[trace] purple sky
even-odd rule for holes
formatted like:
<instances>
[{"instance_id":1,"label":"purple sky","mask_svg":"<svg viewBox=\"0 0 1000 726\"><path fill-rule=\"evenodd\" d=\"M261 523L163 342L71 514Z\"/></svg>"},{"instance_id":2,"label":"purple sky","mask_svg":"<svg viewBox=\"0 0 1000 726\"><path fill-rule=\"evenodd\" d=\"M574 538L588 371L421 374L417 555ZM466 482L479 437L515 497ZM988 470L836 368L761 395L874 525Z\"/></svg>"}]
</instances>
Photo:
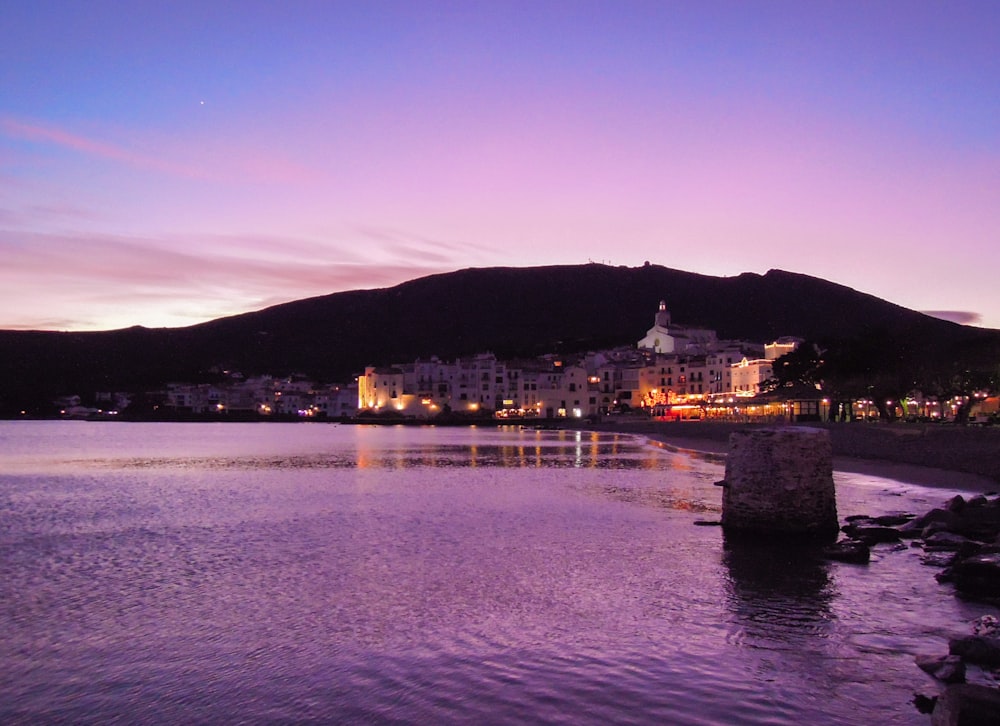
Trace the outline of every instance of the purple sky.
<instances>
[{"instance_id":1,"label":"purple sky","mask_svg":"<svg viewBox=\"0 0 1000 726\"><path fill-rule=\"evenodd\" d=\"M1000 2L849 1L725 2L296 2L128 2L15 0L5 3L0 24L0 328L83 329L185 325L278 303L347 289L389 286L417 276L475 266L604 262L633 266L645 261L716 276L778 268L822 277L914 309L952 312L964 321L1000 329Z\"/></svg>"}]
</instances>

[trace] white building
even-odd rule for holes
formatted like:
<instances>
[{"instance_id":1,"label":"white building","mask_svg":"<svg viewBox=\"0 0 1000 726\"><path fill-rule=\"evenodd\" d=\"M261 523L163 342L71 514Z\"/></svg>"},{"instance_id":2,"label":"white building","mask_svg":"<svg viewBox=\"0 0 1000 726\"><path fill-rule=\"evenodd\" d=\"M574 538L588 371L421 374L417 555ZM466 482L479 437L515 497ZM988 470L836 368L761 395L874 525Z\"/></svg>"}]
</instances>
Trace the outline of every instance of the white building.
<instances>
[{"instance_id":1,"label":"white building","mask_svg":"<svg viewBox=\"0 0 1000 726\"><path fill-rule=\"evenodd\" d=\"M389 411L402 411L405 406L403 399L404 387L404 374L402 370L396 367L380 367L370 366L365 368L364 374L358 378L358 409L376 412Z\"/></svg>"},{"instance_id":2,"label":"white building","mask_svg":"<svg viewBox=\"0 0 1000 726\"><path fill-rule=\"evenodd\" d=\"M761 383L773 377L773 365L771 360L763 359L748 360L744 358L738 363L731 366L732 384L732 391L738 395L752 396L759 393Z\"/></svg>"},{"instance_id":3,"label":"white building","mask_svg":"<svg viewBox=\"0 0 1000 726\"><path fill-rule=\"evenodd\" d=\"M388 367L369 366L358 380L357 402L360 410L376 413L390 411L417 418L430 418L445 411L471 413L496 410L509 400L513 402L512 393L517 387L509 380L505 363L498 361L493 354L480 354L468 359L459 359L452 363L445 363L436 358Z\"/></svg>"},{"instance_id":4,"label":"white building","mask_svg":"<svg viewBox=\"0 0 1000 726\"><path fill-rule=\"evenodd\" d=\"M665 301L661 300L656 314L654 318L654 325L647 332L646 336L637 342L637 347L650 349L658 353L675 353L675 340L670 330L671 318L670 314L666 307Z\"/></svg>"},{"instance_id":5,"label":"white building","mask_svg":"<svg viewBox=\"0 0 1000 726\"><path fill-rule=\"evenodd\" d=\"M767 360L776 360L781 357L796 350L799 345L803 342L803 339L790 336L779 337L775 342L765 344L764 349L764 358Z\"/></svg>"},{"instance_id":6,"label":"white building","mask_svg":"<svg viewBox=\"0 0 1000 726\"><path fill-rule=\"evenodd\" d=\"M313 399L312 408L317 414L332 418L352 418L357 414L358 406L358 392L357 385L335 385L316 391Z\"/></svg>"},{"instance_id":7,"label":"white building","mask_svg":"<svg viewBox=\"0 0 1000 726\"><path fill-rule=\"evenodd\" d=\"M672 325L670 314L666 307L665 301L661 300L656 314L654 318L654 324L647 332L646 336L637 342L637 347L654 351L655 353L664 354L692 352L704 352L711 348L717 341L717 333L713 330L676 325Z\"/></svg>"},{"instance_id":8,"label":"white building","mask_svg":"<svg viewBox=\"0 0 1000 726\"><path fill-rule=\"evenodd\" d=\"M706 364L708 369L709 383L708 393L713 394L729 393L733 391L732 372L732 366L744 358L743 352L737 347L728 347L713 351L706 356Z\"/></svg>"}]
</instances>

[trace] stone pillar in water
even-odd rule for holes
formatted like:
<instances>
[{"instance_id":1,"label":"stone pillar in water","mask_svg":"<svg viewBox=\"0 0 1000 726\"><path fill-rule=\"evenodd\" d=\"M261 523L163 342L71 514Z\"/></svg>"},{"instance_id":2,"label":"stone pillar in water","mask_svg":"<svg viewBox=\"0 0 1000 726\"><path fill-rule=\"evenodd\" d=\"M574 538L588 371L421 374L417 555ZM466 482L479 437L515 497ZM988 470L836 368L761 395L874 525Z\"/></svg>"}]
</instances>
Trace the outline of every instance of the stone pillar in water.
<instances>
[{"instance_id":1,"label":"stone pillar in water","mask_svg":"<svg viewBox=\"0 0 1000 726\"><path fill-rule=\"evenodd\" d=\"M832 449L828 431L805 427L786 427L733 433L730 438L724 485L722 523L724 531L762 536L798 535L818 538L835 539L839 528L832 465Z\"/></svg>"}]
</instances>

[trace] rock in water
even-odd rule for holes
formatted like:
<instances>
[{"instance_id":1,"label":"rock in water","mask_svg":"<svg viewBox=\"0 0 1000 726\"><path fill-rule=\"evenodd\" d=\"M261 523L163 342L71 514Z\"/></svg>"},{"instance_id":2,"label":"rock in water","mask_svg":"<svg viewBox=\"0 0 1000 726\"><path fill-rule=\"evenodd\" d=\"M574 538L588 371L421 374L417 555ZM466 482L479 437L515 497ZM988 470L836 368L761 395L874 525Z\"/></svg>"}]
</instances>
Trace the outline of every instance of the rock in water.
<instances>
[{"instance_id":1,"label":"rock in water","mask_svg":"<svg viewBox=\"0 0 1000 726\"><path fill-rule=\"evenodd\" d=\"M824 547L822 551L823 556L827 559L855 564L867 564L870 560L870 549L868 545L863 542L851 540L846 540Z\"/></svg>"},{"instance_id":2,"label":"rock in water","mask_svg":"<svg viewBox=\"0 0 1000 726\"><path fill-rule=\"evenodd\" d=\"M832 462L832 450L828 431L804 427L776 428L733 433L730 438L723 495L722 524L727 533L746 534L762 537L804 536L834 541L839 530Z\"/></svg>"},{"instance_id":3,"label":"rock in water","mask_svg":"<svg viewBox=\"0 0 1000 726\"><path fill-rule=\"evenodd\" d=\"M956 561L952 568L952 577L957 590L967 597L994 602L1000 602L1000 553L993 552L975 555Z\"/></svg>"},{"instance_id":4,"label":"rock in water","mask_svg":"<svg viewBox=\"0 0 1000 726\"><path fill-rule=\"evenodd\" d=\"M931 719L932 726L996 726L1000 721L1000 690L976 684L960 684L949 686L939 698L934 708Z\"/></svg>"},{"instance_id":5,"label":"rock in water","mask_svg":"<svg viewBox=\"0 0 1000 726\"><path fill-rule=\"evenodd\" d=\"M958 656L968 662L989 667L1000 666L1000 639L979 635L971 635L949 640L949 654Z\"/></svg>"},{"instance_id":6,"label":"rock in water","mask_svg":"<svg viewBox=\"0 0 1000 726\"><path fill-rule=\"evenodd\" d=\"M915 661L918 667L929 674L937 680L946 683L965 683L966 669L961 657L954 655L947 656L918 656Z\"/></svg>"}]
</instances>

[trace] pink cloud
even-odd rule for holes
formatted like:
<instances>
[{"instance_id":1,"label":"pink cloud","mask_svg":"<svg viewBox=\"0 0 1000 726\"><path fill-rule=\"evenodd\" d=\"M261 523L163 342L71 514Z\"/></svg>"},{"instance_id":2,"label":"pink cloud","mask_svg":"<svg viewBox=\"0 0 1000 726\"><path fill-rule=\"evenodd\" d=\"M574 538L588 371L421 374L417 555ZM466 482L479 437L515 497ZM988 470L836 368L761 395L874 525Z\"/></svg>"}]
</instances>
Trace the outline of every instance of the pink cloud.
<instances>
[{"instance_id":1,"label":"pink cloud","mask_svg":"<svg viewBox=\"0 0 1000 726\"><path fill-rule=\"evenodd\" d=\"M434 257L420 260L417 256L386 262L379 258L379 251L369 243L366 254L342 256L337 249L307 240L249 238L250 244L241 249L238 236L229 237L229 244L218 244L218 238L152 238L105 235L64 235L14 232L4 235L0 243L6 265L0 272L0 310L21 310L17 320L0 320L0 328L37 329L109 329L137 324L179 326L342 290L385 287L427 274L449 271L453 266ZM254 254L286 244L299 254L285 258ZM76 310L72 320L59 311ZM32 314L23 315L25 303Z\"/></svg>"},{"instance_id":2,"label":"pink cloud","mask_svg":"<svg viewBox=\"0 0 1000 726\"><path fill-rule=\"evenodd\" d=\"M922 313L929 316L956 323L963 325L979 325L982 321L982 315L979 313L968 311L930 310L923 310Z\"/></svg>"},{"instance_id":3,"label":"pink cloud","mask_svg":"<svg viewBox=\"0 0 1000 726\"><path fill-rule=\"evenodd\" d=\"M1 117L0 128L10 137L36 142L51 144L87 155L124 163L130 166L194 178L202 178L206 175L199 169L182 165L134 152L119 146L83 137L58 128L19 121L10 117Z\"/></svg>"},{"instance_id":4,"label":"pink cloud","mask_svg":"<svg viewBox=\"0 0 1000 726\"><path fill-rule=\"evenodd\" d=\"M117 162L139 169L164 173L189 179L204 180L290 184L316 182L320 177L315 171L290 159L271 153L264 153L259 142L248 141L242 144L226 140L202 140L200 152L196 147L200 144L188 138L179 143L173 137L155 140L155 148L169 150L170 159L137 152L123 146L93 139L54 126L24 121L7 116L0 118L0 131L12 138L53 145L89 156ZM199 158L198 164L179 160L195 156Z\"/></svg>"}]
</instances>

